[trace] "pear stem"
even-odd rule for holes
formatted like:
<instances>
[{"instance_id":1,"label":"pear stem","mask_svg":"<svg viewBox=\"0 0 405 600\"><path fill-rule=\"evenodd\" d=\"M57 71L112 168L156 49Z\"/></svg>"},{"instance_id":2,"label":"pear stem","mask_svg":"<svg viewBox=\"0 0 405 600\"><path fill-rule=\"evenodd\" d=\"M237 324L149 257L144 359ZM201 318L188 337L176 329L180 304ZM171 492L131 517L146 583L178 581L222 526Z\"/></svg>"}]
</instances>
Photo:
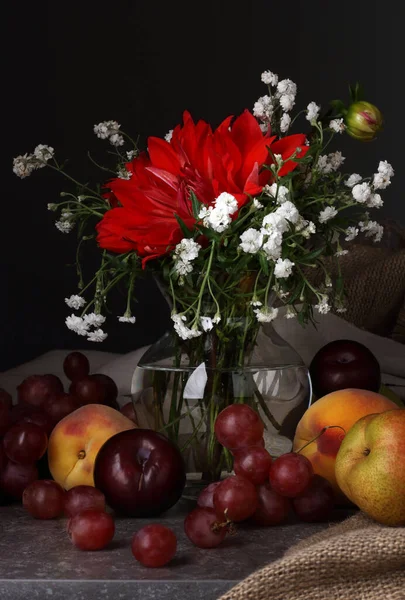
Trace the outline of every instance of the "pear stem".
<instances>
[{"instance_id":1,"label":"pear stem","mask_svg":"<svg viewBox=\"0 0 405 600\"><path fill-rule=\"evenodd\" d=\"M342 429L346 436L346 432L344 428L340 426L336 425L331 425L333 426L327 426L323 427L319 433L313 438L304 444L300 449L296 451L297 455L299 453L310 444L318 439L327 429L334 428L338 428Z\"/></svg>"}]
</instances>

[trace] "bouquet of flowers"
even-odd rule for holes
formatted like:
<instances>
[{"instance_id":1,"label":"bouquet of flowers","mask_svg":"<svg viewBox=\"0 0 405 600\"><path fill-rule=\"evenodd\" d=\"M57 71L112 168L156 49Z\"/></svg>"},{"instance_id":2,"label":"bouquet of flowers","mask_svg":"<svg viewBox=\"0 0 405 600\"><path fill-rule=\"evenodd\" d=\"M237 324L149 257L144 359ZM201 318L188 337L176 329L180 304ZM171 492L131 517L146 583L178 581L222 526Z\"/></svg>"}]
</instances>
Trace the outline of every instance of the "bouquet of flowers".
<instances>
[{"instance_id":1,"label":"bouquet of flowers","mask_svg":"<svg viewBox=\"0 0 405 600\"><path fill-rule=\"evenodd\" d=\"M359 140L371 141L383 126L380 110L362 99L359 85L351 88L349 105L333 100L324 111L314 101L293 116L297 91L295 83L266 70L260 77L268 91L239 116L229 116L215 129L202 120L195 123L188 112L183 113L183 121L163 138L149 137L145 151L112 120L94 125L95 135L109 143L115 162L112 172L95 185L78 183L57 160L52 146L38 145L32 153L14 158L14 173L22 179L45 165L65 175L71 188L62 192L60 201L47 206L58 214L55 227L66 234L77 228L79 291L64 300L76 312L65 318L68 328L92 341L101 342L108 336L102 327L108 313L108 293L117 283L126 285L127 302L118 321L132 323L137 280L145 271L151 271L171 302L173 327L179 342L178 361L186 354L191 365L207 364L214 370L245 367L262 324L276 320L281 305L285 305L285 318L297 318L303 325L313 318L313 313L344 312L344 289L341 275L332 278L327 266L348 251L347 244L361 232L379 242L384 230L366 211L383 205L379 191L388 186L395 171L387 161L381 161L371 176L341 172L344 159L340 151L326 152L333 139L346 133ZM83 248L94 240L100 250L100 265L91 280L84 283L80 263ZM204 411L210 413L211 427L218 411L229 402L219 380L211 382L209 393L216 403L201 402ZM314 268L323 271L323 286L315 287L310 278ZM178 431L178 404L170 409L170 426ZM292 132L301 117L301 131Z\"/></svg>"}]
</instances>

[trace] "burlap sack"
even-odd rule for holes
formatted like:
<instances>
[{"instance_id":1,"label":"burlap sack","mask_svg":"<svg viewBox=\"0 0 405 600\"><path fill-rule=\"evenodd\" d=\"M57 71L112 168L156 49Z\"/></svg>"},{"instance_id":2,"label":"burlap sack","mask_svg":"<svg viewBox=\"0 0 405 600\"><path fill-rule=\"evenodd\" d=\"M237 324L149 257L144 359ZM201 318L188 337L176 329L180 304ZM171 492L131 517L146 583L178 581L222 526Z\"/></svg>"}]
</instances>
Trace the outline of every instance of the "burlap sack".
<instances>
[{"instance_id":1,"label":"burlap sack","mask_svg":"<svg viewBox=\"0 0 405 600\"><path fill-rule=\"evenodd\" d=\"M396 528L383 526L358 513L339 524L330 527L324 531L300 542L285 553L284 557L272 563L253 574L222 596L220 600L405 600L405 528L401 527Z\"/></svg>"}]
</instances>

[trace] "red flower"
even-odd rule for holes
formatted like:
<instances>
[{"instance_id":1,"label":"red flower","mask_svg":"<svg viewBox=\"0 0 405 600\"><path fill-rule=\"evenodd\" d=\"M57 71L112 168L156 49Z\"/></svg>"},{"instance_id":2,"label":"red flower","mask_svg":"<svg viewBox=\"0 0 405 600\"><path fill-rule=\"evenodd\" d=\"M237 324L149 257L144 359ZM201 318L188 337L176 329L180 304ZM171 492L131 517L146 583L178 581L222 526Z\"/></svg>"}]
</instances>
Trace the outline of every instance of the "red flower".
<instances>
[{"instance_id":1,"label":"red flower","mask_svg":"<svg viewBox=\"0 0 405 600\"><path fill-rule=\"evenodd\" d=\"M303 145L306 137L302 134L288 136L276 141L276 136L263 135L257 120L247 110L232 123L233 117L227 117L214 132L208 123L200 121L195 124L187 111L183 116L184 124L175 128L170 142L154 137L148 138L148 153L143 153L126 165L132 176L129 180L117 178L108 182L107 187L121 205L108 210L97 227L99 246L113 252L121 253L133 250L143 258L143 266L149 260L166 254L182 239L183 235L175 215L179 216L190 229L196 221L191 211L190 190L194 192L200 202L210 206L223 191L234 195L240 208L253 196L260 194L264 185L270 182L272 175L268 169L261 170L262 165L273 163L269 150L274 154L280 154L285 161L301 146L299 157L304 156L308 148ZM284 175L295 168L297 163L290 161L282 167L280 175Z\"/></svg>"}]
</instances>

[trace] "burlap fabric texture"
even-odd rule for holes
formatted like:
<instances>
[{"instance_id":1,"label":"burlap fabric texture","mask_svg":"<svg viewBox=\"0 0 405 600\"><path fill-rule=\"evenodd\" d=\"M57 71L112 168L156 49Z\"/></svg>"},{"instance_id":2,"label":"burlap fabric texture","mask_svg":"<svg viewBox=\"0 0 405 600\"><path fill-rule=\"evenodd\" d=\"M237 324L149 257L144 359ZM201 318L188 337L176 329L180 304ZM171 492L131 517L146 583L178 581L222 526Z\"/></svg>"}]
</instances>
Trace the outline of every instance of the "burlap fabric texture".
<instances>
[{"instance_id":1,"label":"burlap fabric texture","mask_svg":"<svg viewBox=\"0 0 405 600\"><path fill-rule=\"evenodd\" d=\"M324 531L300 542L287 551L284 557L268 565L250 576L222 596L220 600L405 600L405 527L396 528L383 526L371 520L362 513L358 513L337 525L333 525Z\"/></svg>"}]
</instances>

